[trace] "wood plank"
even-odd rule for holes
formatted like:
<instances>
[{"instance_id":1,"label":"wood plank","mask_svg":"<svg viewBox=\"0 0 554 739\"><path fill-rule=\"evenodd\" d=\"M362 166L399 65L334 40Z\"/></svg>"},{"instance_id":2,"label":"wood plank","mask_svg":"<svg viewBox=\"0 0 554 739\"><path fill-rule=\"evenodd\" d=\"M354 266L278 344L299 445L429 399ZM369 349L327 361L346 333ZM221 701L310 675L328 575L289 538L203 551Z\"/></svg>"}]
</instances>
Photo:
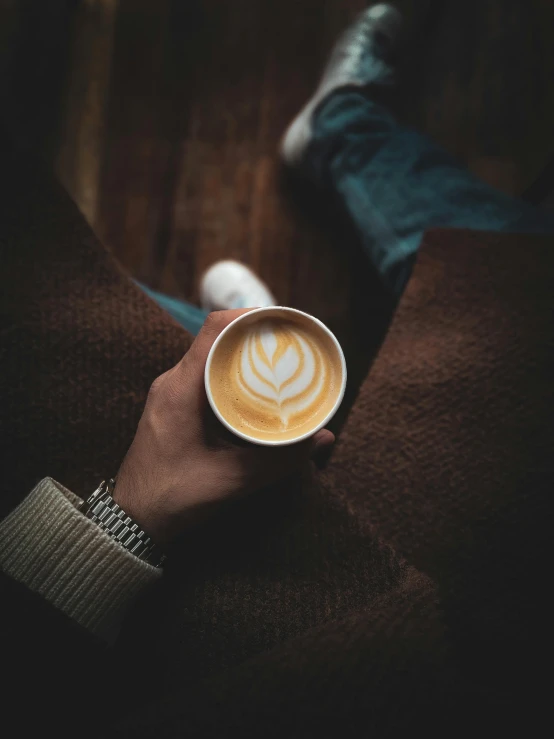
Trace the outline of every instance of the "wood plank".
<instances>
[{"instance_id":1,"label":"wood plank","mask_svg":"<svg viewBox=\"0 0 554 739\"><path fill-rule=\"evenodd\" d=\"M356 242L332 206L283 174L277 155L278 142L286 126L310 94L336 36L365 4L364 0L187 0L57 0L49 4L22 0L4 0L0 5L1 32L4 43L0 57L0 84L12 124L52 165L102 238L134 276L169 293L197 301L200 273L219 258L236 258L252 266L270 286L280 301L315 313L338 332L352 354L368 320L374 285L356 250ZM523 192L552 154L554 122L554 44L554 4L547 0L397 0L411 27L420 27L405 68L402 115L444 145L486 181L510 193Z\"/></svg>"},{"instance_id":2,"label":"wood plank","mask_svg":"<svg viewBox=\"0 0 554 739\"><path fill-rule=\"evenodd\" d=\"M116 17L118 0L85 0L77 7L73 28L68 80L65 92L62 128L55 166L59 178L78 204L84 215L93 226L97 227L97 214L101 169L106 131L106 118Z\"/></svg>"}]
</instances>

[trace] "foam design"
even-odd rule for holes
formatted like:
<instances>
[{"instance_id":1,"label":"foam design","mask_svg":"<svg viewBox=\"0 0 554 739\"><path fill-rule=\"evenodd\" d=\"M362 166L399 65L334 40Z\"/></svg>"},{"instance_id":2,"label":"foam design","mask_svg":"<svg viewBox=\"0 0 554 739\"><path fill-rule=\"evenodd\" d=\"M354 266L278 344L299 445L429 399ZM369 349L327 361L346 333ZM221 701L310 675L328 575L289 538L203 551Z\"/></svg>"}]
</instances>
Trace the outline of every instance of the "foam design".
<instances>
[{"instance_id":1,"label":"foam design","mask_svg":"<svg viewBox=\"0 0 554 739\"><path fill-rule=\"evenodd\" d=\"M328 371L320 349L309 336L303 336L301 330L293 330L273 321L266 321L258 325L244 336L240 352L240 371L236 376L236 387L248 405L264 405L271 413L279 416L283 430L288 427L291 417L306 412L313 404L317 405L323 401L328 384Z\"/></svg>"},{"instance_id":2,"label":"foam design","mask_svg":"<svg viewBox=\"0 0 554 739\"><path fill-rule=\"evenodd\" d=\"M284 440L295 438L318 425L332 409L341 391L342 371L340 356L330 338L316 326L294 320L270 317L251 323L239 324L224 336L212 361L210 372L210 385L213 399L220 413L232 427L247 435L257 439Z\"/></svg>"}]
</instances>

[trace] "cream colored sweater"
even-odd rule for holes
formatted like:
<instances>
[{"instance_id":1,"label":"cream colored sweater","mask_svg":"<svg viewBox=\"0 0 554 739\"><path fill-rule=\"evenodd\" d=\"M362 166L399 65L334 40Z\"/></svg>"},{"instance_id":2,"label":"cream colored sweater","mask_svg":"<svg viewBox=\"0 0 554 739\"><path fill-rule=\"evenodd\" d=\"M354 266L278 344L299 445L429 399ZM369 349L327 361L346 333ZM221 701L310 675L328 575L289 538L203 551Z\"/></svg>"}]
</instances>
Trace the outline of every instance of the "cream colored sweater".
<instances>
[{"instance_id":1,"label":"cream colored sweater","mask_svg":"<svg viewBox=\"0 0 554 739\"><path fill-rule=\"evenodd\" d=\"M77 509L83 500L50 478L44 478L21 503L0 524L0 568L7 574L41 595L53 605L77 621L85 628L111 643L116 637L126 610L143 589L161 577L162 571L149 565L125 550Z\"/></svg>"}]
</instances>

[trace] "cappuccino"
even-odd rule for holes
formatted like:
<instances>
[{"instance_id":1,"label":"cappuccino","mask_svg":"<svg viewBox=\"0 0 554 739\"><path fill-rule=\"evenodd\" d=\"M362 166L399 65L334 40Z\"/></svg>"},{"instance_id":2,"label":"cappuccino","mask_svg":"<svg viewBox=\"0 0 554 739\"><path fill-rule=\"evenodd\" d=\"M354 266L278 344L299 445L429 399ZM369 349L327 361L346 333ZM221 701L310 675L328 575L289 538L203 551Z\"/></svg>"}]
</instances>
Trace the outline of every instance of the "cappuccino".
<instances>
[{"instance_id":1,"label":"cappuccino","mask_svg":"<svg viewBox=\"0 0 554 739\"><path fill-rule=\"evenodd\" d=\"M276 444L297 441L314 433L328 421L340 403L344 390L346 375L344 359L337 340L323 324L308 315L292 309L266 308L253 311L239 318L224 330L212 348L206 368L206 386L212 407L222 422L241 437L260 443Z\"/></svg>"}]
</instances>

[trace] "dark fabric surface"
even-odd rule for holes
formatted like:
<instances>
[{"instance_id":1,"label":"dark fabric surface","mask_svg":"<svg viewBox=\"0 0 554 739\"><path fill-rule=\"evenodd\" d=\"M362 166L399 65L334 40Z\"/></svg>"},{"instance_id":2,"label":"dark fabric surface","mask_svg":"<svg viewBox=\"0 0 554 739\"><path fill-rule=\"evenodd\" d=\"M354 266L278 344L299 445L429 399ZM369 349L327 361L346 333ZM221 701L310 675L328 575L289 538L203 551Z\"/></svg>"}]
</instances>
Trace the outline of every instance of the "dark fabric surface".
<instances>
[{"instance_id":1,"label":"dark fabric surface","mask_svg":"<svg viewBox=\"0 0 554 739\"><path fill-rule=\"evenodd\" d=\"M414 730L434 734L499 731L524 716L527 728L539 716L541 661L545 660L548 535L551 527L553 326L551 306L554 260L549 238L441 232L429 235L386 340L344 428L333 460L323 477L307 476L240 504L209 526L176 546L162 582L137 603L111 655L46 605L3 576L0 582L4 626L5 715L14 709L21 735L39 727L62 735L129 736L398 736ZM1 204L0 235L4 275L2 295L2 436L5 455L2 515L6 513L47 473L79 493L89 492L99 478L114 472L132 438L151 380L180 357L191 339L130 282L92 235L67 197L31 162L7 150L1 154L7 188ZM107 705L105 720L89 706ZM35 710L19 710L23 700Z\"/></svg>"}]
</instances>

